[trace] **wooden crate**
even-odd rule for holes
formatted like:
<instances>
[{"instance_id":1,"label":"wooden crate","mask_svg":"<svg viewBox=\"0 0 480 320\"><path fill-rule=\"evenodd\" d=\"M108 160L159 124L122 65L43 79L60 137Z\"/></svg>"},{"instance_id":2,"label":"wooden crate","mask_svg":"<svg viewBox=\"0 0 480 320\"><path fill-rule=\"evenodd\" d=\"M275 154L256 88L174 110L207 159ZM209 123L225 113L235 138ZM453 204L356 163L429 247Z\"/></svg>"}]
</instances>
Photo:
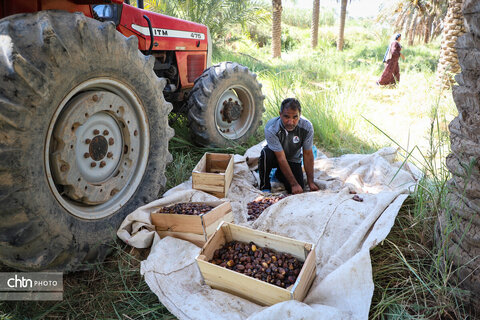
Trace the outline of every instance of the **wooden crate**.
<instances>
[{"instance_id":1,"label":"wooden crate","mask_svg":"<svg viewBox=\"0 0 480 320\"><path fill-rule=\"evenodd\" d=\"M223 199L227 194L229 188L233 177L233 155L229 154L211 153L206 152L192 171L192 185L193 189L201 190Z\"/></svg>"},{"instance_id":2,"label":"wooden crate","mask_svg":"<svg viewBox=\"0 0 480 320\"><path fill-rule=\"evenodd\" d=\"M312 283L316 273L316 267L314 245L309 243L271 234L224 222L218 228L216 232L207 242L203 247L200 253L196 258L197 263L206 284L214 288L219 289L234 294L252 301L259 304L268 306L287 300L295 300L302 301L306 295ZM304 264L294 285L286 289L268 283L208 262L213 257L215 250L220 248L224 244L233 240L249 243L252 240L257 246L266 247L284 253L288 253L304 262Z\"/></svg>"},{"instance_id":3,"label":"wooden crate","mask_svg":"<svg viewBox=\"0 0 480 320\"><path fill-rule=\"evenodd\" d=\"M233 222L233 215L230 202L226 201L211 201L209 202L192 202L209 205L215 207L210 211L200 215L164 214L166 213L151 213L151 220L161 238L169 236L189 241L201 247L205 244L209 237L215 233L217 227L222 221ZM157 211L159 208L153 211Z\"/></svg>"}]
</instances>

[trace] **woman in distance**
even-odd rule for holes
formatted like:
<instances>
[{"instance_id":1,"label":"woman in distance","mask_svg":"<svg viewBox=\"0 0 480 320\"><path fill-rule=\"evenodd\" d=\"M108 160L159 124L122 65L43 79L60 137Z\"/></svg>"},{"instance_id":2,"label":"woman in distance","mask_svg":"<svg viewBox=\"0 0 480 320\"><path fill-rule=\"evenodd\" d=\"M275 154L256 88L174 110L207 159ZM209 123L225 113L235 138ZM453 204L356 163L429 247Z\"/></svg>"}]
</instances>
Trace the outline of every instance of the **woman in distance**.
<instances>
[{"instance_id":1,"label":"woman in distance","mask_svg":"<svg viewBox=\"0 0 480 320\"><path fill-rule=\"evenodd\" d=\"M377 82L377 85L387 85L399 83L400 79L399 65L398 62L400 56L402 59L405 59L405 57L401 52L402 46L401 48L400 42L401 38L401 34L397 34L394 39L390 44L385 54L383 62L385 63L385 68L380 78Z\"/></svg>"}]
</instances>

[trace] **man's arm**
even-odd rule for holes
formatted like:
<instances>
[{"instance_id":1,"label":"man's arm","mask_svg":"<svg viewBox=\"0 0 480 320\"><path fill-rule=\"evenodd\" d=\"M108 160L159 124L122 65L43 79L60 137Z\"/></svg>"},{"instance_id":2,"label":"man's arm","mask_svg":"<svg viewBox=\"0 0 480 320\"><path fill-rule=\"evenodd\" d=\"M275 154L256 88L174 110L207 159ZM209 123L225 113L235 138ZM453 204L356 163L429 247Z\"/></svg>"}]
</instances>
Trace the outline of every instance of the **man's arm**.
<instances>
[{"instance_id":1,"label":"man's arm","mask_svg":"<svg viewBox=\"0 0 480 320\"><path fill-rule=\"evenodd\" d=\"M306 174L307 178L307 182L310 188L310 191L317 191L319 190L318 186L314 183L314 173L313 175L314 169L314 158L312 149L306 150L304 148L303 153L304 167Z\"/></svg>"},{"instance_id":2,"label":"man's arm","mask_svg":"<svg viewBox=\"0 0 480 320\"><path fill-rule=\"evenodd\" d=\"M303 193L303 189L302 188L298 183L295 177L292 172L285 155L284 151L283 150L281 151L274 151L274 153L277 159L279 167L286 179L289 183L291 186L292 190L292 194L296 194ZM312 169L313 167L313 161L312 163Z\"/></svg>"}]
</instances>

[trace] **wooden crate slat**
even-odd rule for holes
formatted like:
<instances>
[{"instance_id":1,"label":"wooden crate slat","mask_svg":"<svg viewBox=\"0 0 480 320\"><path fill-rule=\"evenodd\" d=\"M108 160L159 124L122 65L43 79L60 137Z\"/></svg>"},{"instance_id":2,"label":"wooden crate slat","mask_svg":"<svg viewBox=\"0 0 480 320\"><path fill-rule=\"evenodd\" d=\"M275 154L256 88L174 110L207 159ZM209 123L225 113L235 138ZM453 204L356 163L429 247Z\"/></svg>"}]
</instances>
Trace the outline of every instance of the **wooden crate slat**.
<instances>
[{"instance_id":1,"label":"wooden crate slat","mask_svg":"<svg viewBox=\"0 0 480 320\"><path fill-rule=\"evenodd\" d=\"M157 228L157 231L159 235L162 239L165 237L169 236L180 239L188 241L200 247L201 247L205 244L206 240L205 235L201 234L190 233L180 232L175 232L159 230Z\"/></svg>"},{"instance_id":2,"label":"wooden crate slat","mask_svg":"<svg viewBox=\"0 0 480 320\"><path fill-rule=\"evenodd\" d=\"M222 217L232 210L232 208L230 202L225 202L217 206L208 214L206 214L202 216L202 220L206 228L208 226Z\"/></svg>"},{"instance_id":3,"label":"wooden crate slat","mask_svg":"<svg viewBox=\"0 0 480 320\"><path fill-rule=\"evenodd\" d=\"M295 300L302 301L305 297L308 292L315 276L316 270L316 260L315 251L311 250L308 255L306 260L304 262L304 267L299 274L298 278L306 281L299 282L294 291L293 296Z\"/></svg>"},{"instance_id":4,"label":"wooden crate slat","mask_svg":"<svg viewBox=\"0 0 480 320\"><path fill-rule=\"evenodd\" d=\"M237 272L233 272L225 268L219 267L205 261L197 260L200 269L205 279L205 283L214 288L226 291L263 305L271 305L286 300L290 300L291 296L290 292L287 290L247 276Z\"/></svg>"},{"instance_id":5,"label":"wooden crate slat","mask_svg":"<svg viewBox=\"0 0 480 320\"><path fill-rule=\"evenodd\" d=\"M223 183L219 184L216 183L218 182L213 183L209 183L206 181L202 180L202 182L196 184L196 189L199 190L211 192L220 192L220 193L224 191L224 187Z\"/></svg>"},{"instance_id":6,"label":"wooden crate slat","mask_svg":"<svg viewBox=\"0 0 480 320\"><path fill-rule=\"evenodd\" d=\"M214 254L215 250L219 248L226 243L223 229L220 229L212 235L207 241L205 245L203 246L201 254L202 255L207 259L207 261L212 259Z\"/></svg>"},{"instance_id":7,"label":"wooden crate slat","mask_svg":"<svg viewBox=\"0 0 480 320\"><path fill-rule=\"evenodd\" d=\"M234 161L233 156L232 156L225 172L226 179L225 180L225 195L227 194L230 187L231 183L233 179L234 163Z\"/></svg>"},{"instance_id":8,"label":"wooden crate slat","mask_svg":"<svg viewBox=\"0 0 480 320\"><path fill-rule=\"evenodd\" d=\"M170 214L152 213L151 216L152 223L160 230L168 231L192 233L203 234L203 229L201 220L200 216L195 216L176 214Z\"/></svg>"},{"instance_id":9,"label":"wooden crate slat","mask_svg":"<svg viewBox=\"0 0 480 320\"><path fill-rule=\"evenodd\" d=\"M233 211L232 213L231 211L228 213L220 219L208 225L205 229L207 236L208 237L209 237L213 234L214 234L218 226L224 221L224 222L233 223L234 221Z\"/></svg>"}]
</instances>

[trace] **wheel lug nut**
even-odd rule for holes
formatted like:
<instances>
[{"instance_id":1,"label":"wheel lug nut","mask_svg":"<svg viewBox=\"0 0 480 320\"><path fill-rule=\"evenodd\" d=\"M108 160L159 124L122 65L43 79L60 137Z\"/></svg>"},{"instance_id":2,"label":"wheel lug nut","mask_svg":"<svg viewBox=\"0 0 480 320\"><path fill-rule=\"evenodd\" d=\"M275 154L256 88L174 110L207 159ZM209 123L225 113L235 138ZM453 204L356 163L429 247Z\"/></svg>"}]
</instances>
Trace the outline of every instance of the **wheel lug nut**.
<instances>
[{"instance_id":1,"label":"wheel lug nut","mask_svg":"<svg viewBox=\"0 0 480 320\"><path fill-rule=\"evenodd\" d=\"M227 101L225 101L224 100L223 105L226 105L227 103Z\"/></svg>"},{"instance_id":2,"label":"wheel lug nut","mask_svg":"<svg viewBox=\"0 0 480 320\"><path fill-rule=\"evenodd\" d=\"M98 102L98 96L97 95L93 95L92 98L92 100L96 102L97 100Z\"/></svg>"},{"instance_id":3,"label":"wheel lug nut","mask_svg":"<svg viewBox=\"0 0 480 320\"><path fill-rule=\"evenodd\" d=\"M91 162L90 166L93 168L94 167L96 167L96 162Z\"/></svg>"},{"instance_id":4,"label":"wheel lug nut","mask_svg":"<svg viewBox=\"0 0 480 320\"><path fill-rule=\"evenodd\" d=\"M106 164L105 161L101 161L99 166L101 167L99 168L103 168Z\"/></svg>"},{"instance_id":5,"label":"wheel lug nut","mask_svg":"<svg viewBox=\"0 0 480 320\"><path fill-rule=\"evenodd\" d=\"M90 144L91 143L91 139L88 139L88 137L85 141L86 144Z\"/></svg>"},{"instance_id":6,"label":"wheel lug nut","mask_svg":"<svg viewBox=\"0 0 480 320\"><path fill-rule=\"evenodd\" d=\"M136 129L134 132L134 136L137 136L138 135L138 131Z\"/></svg>"},{"instance_id":7,"label":"wheel lug nut","mask_svg":"<svg viewBox=\"0 0 480 320\"><path fill-rule=\"evenodd\" d=\"M113 154L112 152L108 152L107 154L107 158L112 158Z\"/></svg>"},{"instance_id":8,"label":"wheel lug nut","mask_svg":"<svg viewBox=\"0 0 480 320\"><path fill-rule=\"evenodd\" d=\"M114 143L114 139L113 138L109 138L108 143L109 141L109 145L113 145Z\"/></svg>"},{"instance_id":9,"label":"wheel lug nut","mask_svg":"<svg viewBox=\"0 0 480 320\"><path fill-rule=\"evenodd\" d=\"M66 164L62 164L60 167L61 172L66 172L68 170L68 166Z\"/></svg>"},{"instance_id":10,"label":"wheel lug nut","mask_svg":"<svg viewBox=\"0 0 480 320\"><path fill-rule=\"evenodd\" d=\"M95 129L93 132L94 135L97 135L101 132L97 129Z\"/></svg>"},{"instance_id":11,"label":"wheel lug nut","mask_svg":"<svg viewBox=\"0 0 480 320\"><path fill-rule=\"evenodd\" d=\"M84 153L84 158L89 158L90 154L87 152Z\"/></svg>"},{"instance_id":12,"label":"wheel lug nut","mask_svg":"<svg viewBox=\"0 0 480 320\"><path fill-rule=\"evenodd\" d=\"M104 136L106 136L110 133L109 132L108 130L104 130L103 133Z\"/></svg>"},{"instance_id":13,"label":"wheel lug nut","mask_svg":"<svg viewBox=\"0 0 480 320\"><path fill-rule=\"evenodd\" d=\"M228 101L230 102L234 99L231 98L230 97Z\"/></svg>"}]
</instances>

